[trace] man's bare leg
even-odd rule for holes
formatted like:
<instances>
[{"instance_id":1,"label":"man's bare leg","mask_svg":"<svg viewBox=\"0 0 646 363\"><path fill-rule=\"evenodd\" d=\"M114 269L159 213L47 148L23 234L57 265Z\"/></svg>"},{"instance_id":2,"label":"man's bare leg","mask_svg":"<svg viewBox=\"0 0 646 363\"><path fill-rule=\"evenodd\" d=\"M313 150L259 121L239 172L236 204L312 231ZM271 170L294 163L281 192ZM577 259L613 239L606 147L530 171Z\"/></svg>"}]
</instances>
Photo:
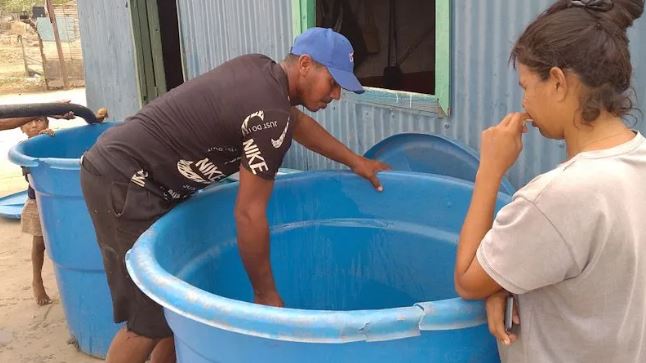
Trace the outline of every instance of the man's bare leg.
<instances>
[{"instance_id":1,"label":"man's bare leg","mask_svg":"<svg viewBox=\"0 0 646 363\"><path fill-rule=\"evenodd\" d=\"M122 327L118 332L113 339L107 354L106 363L144 363L148 358L155 347L159 340L138 335L132 331L128 331L126 327Z\"/></svg>"},{"instance_id":2,"label":"man's bare leg","mask_svg":"<svg viewBox=\"0 0 646 363\"><path fill-rule=\"evenodd\" d=\"M42 277L42 269L44 262L44 254L45 248L43 236L34 236L33 239L31 254L32 266L33 271L32 274L32 287L34 296L38 305L43 305L50 304L51 300L45 290Z\"/></svg>"},{"instance_id":3,"label":"man's bare leg","mask_svg":"<svg viewBox=\"0 0 646 363\"><path fill-rule=\"evenodd\" d=\"M176 356L173 336L168 338L161 339L154 349L151 356L151 363L176 363Z\"/></svg>"}]
</instances>

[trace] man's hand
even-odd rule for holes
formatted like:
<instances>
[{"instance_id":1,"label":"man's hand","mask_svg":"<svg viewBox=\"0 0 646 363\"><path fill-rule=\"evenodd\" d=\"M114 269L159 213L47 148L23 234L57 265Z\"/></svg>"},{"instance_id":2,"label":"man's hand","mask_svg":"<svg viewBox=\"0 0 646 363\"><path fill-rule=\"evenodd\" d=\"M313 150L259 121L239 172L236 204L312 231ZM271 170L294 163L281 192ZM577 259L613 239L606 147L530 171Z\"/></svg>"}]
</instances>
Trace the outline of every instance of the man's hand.
<instances>
[{"instance_id":1,"label":"man's hand","mask_svg":"<svg viewBox=\"0 0 646 363\"><path fill-rule=\"evenodd\" d=\"M277 307L284 307L284 304L278 292L274 290L268 293L254 294L254 303L259 304Z\"/></svg>"},{"instance_id":2,"label":"man's hand","mask_svg":"<svg viewBox=\"0 0 646 363\"><path fill-rule=\"evenodd\" d=\"M97 110L95 114L96 118L99 123L103 122L109 115L108 116L108 112L107 108L103 107Z\"/></svg>"},{"instance_id":3,"label":"man's hand","mask_svg":"<svg viewBox=\"0 0 646 363\"><path fill-rule=\"evenodd\" d=\"M54 115L48 116L55 119L64 119L69 120L75 118L75 116L73 112L68 112L63 115ZM72 101L68 99L64 99L66 100L61 100L55 101L58 103L69 103Z\"/></svg>"},{"instance_id":4,"label":"man's hand","mask_svg":"<svg viewBox=\"0 0 646 363\"><path fill-rule=\"evenodd\" d=\"M51 129L47 128L47 129L42 130L38 133L42 135L43 134L50 136L54 136L55 135L55 131Z\"/></svg>"},{"instance_id":5,"label":"man's hand","mask_svg":"<svg viewBox=\"0 0 646 363\"><path fill-rule=\"evenodd\" d=\"M509 113L498 125L489 128L482 132L481 137L480 166L478 171L497 178L501 178L514 163L517 159L522 149L522 134L527 130L525 123L529 118L528 113Z\"/></svg>"},{"instance_id":6,"label":"man's hand","mask_svg":"<svg viewBox=\"0 0 646 363\"><path fill-rule=\"evenodd\" d=\"M486 300L486 308L489 331L493 335L505 345L509 345L516 341L518 337L515 335L505 330L504 320L506 305L506 300L509 292L502 290L490 296ZM519 318L517 302L515 300L512 316L512 320L514 324L520 324L520 318Z\"/></svg>"},{"instance_id":7,"label":"man's hand","mask_svg":"<svg viewBox=\"0 0 646 363\"><path fill-rule=\"evenodd\" d=\"M377 176L378 172L386 170L390 170L390 166L380 161L376 160L368 159L357 155L357 158L355 162L351 164L351 168L354 173L369 180L376 190L383 191L383 187L380 182Z\"/></svg>"},{"instance_id":8,"label":"man's hand","mask_svg":"<svg viewBox=\"0 0 646 363\"><path fill-rule=\"evenodd\" d=\"M55 119L61 119L70 120L75 118L75 114L72 112L68 112L63 115L54 115L48 116Z\"/></svg>"}]
</instances>

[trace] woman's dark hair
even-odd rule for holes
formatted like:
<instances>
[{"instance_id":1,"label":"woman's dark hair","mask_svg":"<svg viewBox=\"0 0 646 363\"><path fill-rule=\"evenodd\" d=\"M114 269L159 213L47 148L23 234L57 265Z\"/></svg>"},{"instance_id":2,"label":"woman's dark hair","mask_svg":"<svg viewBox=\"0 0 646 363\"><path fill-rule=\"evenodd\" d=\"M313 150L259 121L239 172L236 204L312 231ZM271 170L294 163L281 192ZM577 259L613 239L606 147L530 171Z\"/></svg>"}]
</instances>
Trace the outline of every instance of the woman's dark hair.
<instances>
[{"instance_id":1,"label":"woman's dark hair","mask_svg":"<svg viewBox=\"0 0 646 363\"><path fill-rule=\"evenodd\" d=\"M632 68L626 31L642 13L644 9L644 0L559 0L543 13L527 27L514 46L510 59L513 64L522 63L537 73L543 80L547 79L551 68L556 67L574 72L589 90L583 94L581 102L583 119L588 122L594 121L604 109L619 117L624 116L632 110L633 104L629 90L632 73Z\"/></svg>"}]
</instances>

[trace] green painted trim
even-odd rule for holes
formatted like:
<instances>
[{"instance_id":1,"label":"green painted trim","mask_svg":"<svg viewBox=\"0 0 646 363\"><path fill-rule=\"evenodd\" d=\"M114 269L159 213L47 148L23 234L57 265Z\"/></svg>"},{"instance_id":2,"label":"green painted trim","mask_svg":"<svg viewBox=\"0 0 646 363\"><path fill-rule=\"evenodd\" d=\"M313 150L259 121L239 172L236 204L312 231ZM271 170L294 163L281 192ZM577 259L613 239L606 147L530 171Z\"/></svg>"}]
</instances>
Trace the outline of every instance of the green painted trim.
<instances>
[{"instance_id":1,"label":"green painted trim","mask_svg":"<svg viewBox=\"0 0 646 363\"><path fill-rule=\"evenodd\" d=\"M316 0L292 0L292 23L293 38L300 34L307 29L315 26L316 22Z\"/></svg>"},{"instance_id":2,"label":"green painted trim","mask_svg":"<svg viewBox=\"0 0 646 363\"><path fill-rule=\"evenodd\" d=\"M155 98L167 92L167 88L164 67L163 53L160 28L159 13L157 2L157 0L146 0L148 22L151 48L151 52L154 74Z\"/></svg>"},{"instance_id":3,"label":"green painted trim","mask_svg":"<svg viewBox=\"0 0 646 363\"><path fill-rule=\"evenodd\" d=\"M181 63L182 77L184 81L188 81L187 74L188 76L188 67L187 50L186 52L187 47L185 39L183 35L183 31L181 21L184 17L182 13L183 7L177 5L178 26L180 54Z\"/></svg>"},{"instance_id":4,"label":"green painted trim","mask_svg":"<svg viewBox=\"0 0 646 363\"><path fill-rule=\"evenodd\" d=\"M346 99L351 99L354 103L371 104L381 106L386 106L409 110L430 112L440 116L444 115L443 111L440 106L439 100L436 96L427 94L402 91L397 91L381 88L365 87L365 92L359 95L345 90L342 97Z\"/></svg>"},{"instance_id":5,"label":"green painted trim","mask_svg":"<svg viewBox=\"0 0 646 363\"><path fill-rule=\"evenodd\" d=\"M135 51L135 59L137 78L138 78L137 82L139 90L139 100L141 105L147 104L148 90L146 86L146 69L142 53L143 51L141 43L142 32L141 29L139 13L139 0L129 0L129 6L131 13L131 17L133 36Z\"/></svg>"},{"instance_id":6,"label":"green painted trim","mask_svg":"<svg viewBox=\"0 0 646 363\"><path fill-rule=\"evenodd\" d=\"M137 68L137 72L139 88L139 93L141 104L145 105L160 95L166 92L166 83L164 71L161 37L159 29L159 15L156 0L129 0L131 15L135 48L135 60Z\"/></svg>"},{"instance_id":7,"label":"green painted trim","mask_svg":"<svg viewBox=\"0 0 646 363\"><path fill-rule=\"evenodd\" d=\"M450 45L451 32L450 28L451 22L451 0L436 0L436 50L435 61L435 94L439 100L439 104L444 114L448 117L451 113L450 97L451 59L451 43Z\"/></svg>"},{"instance_id":8,"label":"green painted trim","mask_svg":"<svg viewBox=\"0 0 646 363\"><path fill-rule=\"evenodd\" d=\"M450 81L451 51L450 46L451 0L436 0L436 55L435 78L435 95L398 91L393 91L385 89L366 87L366 92L360 96L350 92L344 92L345 97L350 98L360 103L368 103L415 110L428 111L435 113L442 117L448 117L450 113ZM316 0L292 0L292 16L294 37L316 24Z\"/></svg>"}]
</instances>

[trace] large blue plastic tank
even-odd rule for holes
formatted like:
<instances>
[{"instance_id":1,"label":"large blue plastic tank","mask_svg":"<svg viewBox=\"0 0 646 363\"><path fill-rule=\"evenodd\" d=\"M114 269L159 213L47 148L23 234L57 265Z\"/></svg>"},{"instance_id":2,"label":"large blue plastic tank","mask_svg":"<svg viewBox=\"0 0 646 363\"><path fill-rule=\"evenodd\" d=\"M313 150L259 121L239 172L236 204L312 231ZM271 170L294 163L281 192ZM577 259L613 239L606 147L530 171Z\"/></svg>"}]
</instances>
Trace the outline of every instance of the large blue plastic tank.
<instances>
[{"instance_id":1,"label":"large blue plastic tank","mask_svg":"<svg viewBox=\"0 0 646 363\"><path fill-rule=\"evenodd\" d=\"M54 137L43 135L26 140L18 144L9 151L9 159L14 163L30 170L30 183L35 189L47 252L53 263L62 304L70 333L76 340L81 351L94 356L104 358L114 336L121 325L113 323L113 310L101 255L96 239L95 232L80 188L80 156L94 144L101 133L119 123L107 122L102 124L89 125L58 131ZM279 175L298 172L297 170L280 168ZM235 180L228 178L219 183L231 183Z\"/></svg>"},{"instance_id":2,"label":"large blue plastic tank","mask_svg":"<svg viewBox=\"0 0 646 363\"><path fill-rule=\"evenodd\" d=\"M171 211L144 233L127 256L127 266L134 281L141 289L164 307L167 320L174 332L179 361L184 363L233 362L499 362L495 340L488 332L483 301L463 301L454 291L453 272L457 238L470 200L473 185L469 182L444 176L407 172L388 172L380 174L385 190L379 194L364 180L348 172L316 172L289 175L277 180L268 210L268 217L271 227L271 259L278 288L287 308L276 308L252 304L252 291L238 254L233 213L238 184L222 185L199 194ZM497 209L509 201L509 195L499 194Z\"/></svg>"},{"instance_id":3,"label":"large blue plastic tank","mask_svg":"<svg viewBox=\"0 0 646 363\"><path fill-rule=\"evenodd\" d=\"M99 135L114 123L106 123L85 126L58 131L54 137L43 135L35 137L20 143L10 150L9 157L11 161L30 170L30 183L35 189L47 252L53 264L61 300L70 333L75 337L82 352L99 357L105 357L111 341L119 326L113 322L111 301L101 255L96 241L94 229L83 198L80 185L80 156L94 144Z\"/></svg>"}]
</instances>

